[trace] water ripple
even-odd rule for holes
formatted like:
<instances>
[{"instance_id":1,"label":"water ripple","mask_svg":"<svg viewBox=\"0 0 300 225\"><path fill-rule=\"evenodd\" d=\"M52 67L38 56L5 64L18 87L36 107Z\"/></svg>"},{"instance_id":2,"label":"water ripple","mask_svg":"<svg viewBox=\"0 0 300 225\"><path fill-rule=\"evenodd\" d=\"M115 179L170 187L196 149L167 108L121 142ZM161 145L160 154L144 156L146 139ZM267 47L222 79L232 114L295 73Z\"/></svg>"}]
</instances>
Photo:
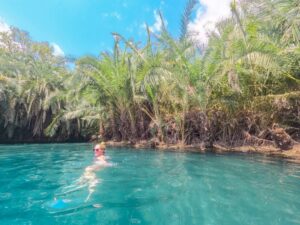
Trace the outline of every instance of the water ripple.
<instances>
[{"instance_id":1,"label":"water ripple","mask_svg":"<svg viewBox=\"0 0 300 225\"><path fill-rule=\"evenodd\" d=\"M262 156L240 154L242 155L203 154L152 151L125 149L108 149L107 154L113 166L100 169L93 174L94 178L99 182L92 185L93 193L87 201L87 197L91 188L88 183L83 183L81 187L78 181L88 167L93 165L92 146L83 144L64 144L60 145L28 145L0 146L0 225L29 224L130 224L226 224L234 225L247 224L263 225L272 224L299 224L300 218L299 212L300 208L300 166L289 162Z\"/></svg>"}]
</instances>

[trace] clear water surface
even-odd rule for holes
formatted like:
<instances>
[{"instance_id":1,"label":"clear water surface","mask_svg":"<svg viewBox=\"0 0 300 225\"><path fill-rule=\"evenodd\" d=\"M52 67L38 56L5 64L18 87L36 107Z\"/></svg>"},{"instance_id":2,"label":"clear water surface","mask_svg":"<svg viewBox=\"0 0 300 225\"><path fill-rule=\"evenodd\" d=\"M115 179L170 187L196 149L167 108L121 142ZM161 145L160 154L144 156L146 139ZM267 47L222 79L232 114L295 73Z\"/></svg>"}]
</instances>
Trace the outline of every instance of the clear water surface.
<instances>
[{"instance_id":1,"label":"clear water surface","mask_svg":"<svg viewBox=\"0 0 300 225\"><path fill-rule=\"evenodd\" d=\"M189 225L194 224L229 225L256 224L254 225L300 224L300 169L299 165L255 155L225 155L166 152L150 150L137 150L121 148L107 150L108 161L113 165L102 167L91 173L86 173L86 168L94 164L91 144L51 144L47 145L0 145L0 225L29 224L47 225L62 224L166 224L174 225L179 224Z\"/></svg>"}]
</instances>

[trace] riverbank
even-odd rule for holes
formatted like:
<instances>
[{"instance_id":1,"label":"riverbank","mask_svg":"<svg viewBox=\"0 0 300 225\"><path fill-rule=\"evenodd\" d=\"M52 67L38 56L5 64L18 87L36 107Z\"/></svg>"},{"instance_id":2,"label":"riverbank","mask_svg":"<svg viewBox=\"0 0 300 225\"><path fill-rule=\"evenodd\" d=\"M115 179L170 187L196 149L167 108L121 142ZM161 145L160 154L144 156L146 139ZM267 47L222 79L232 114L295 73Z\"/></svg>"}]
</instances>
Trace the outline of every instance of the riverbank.
<instances>
[{"instance_id":1,"label":"riverbank","mask_svg":"<svg viewBox=\"0 0 300 225\"><path fill-rule=\"evenodd\" d=\"M300 143L295 143L292 149L288 150L281 150L273 145L272 144L268 144L260 146L248 145L232 146L228 146L222 143L218 143L214 144L212 149L205 148L204 144L192 145L175 145L159 144L154 146L150 141L140 141L136 143L127 142L123 142L107 141L106 143L108 147L129 147L133 148L140 149L154 148L160 150L188 151L195 152L208 152L225 153L223 154L230 153L240 153L259 154L274 157L286 159L300 164Z\"/></svg>"}]
</instances>

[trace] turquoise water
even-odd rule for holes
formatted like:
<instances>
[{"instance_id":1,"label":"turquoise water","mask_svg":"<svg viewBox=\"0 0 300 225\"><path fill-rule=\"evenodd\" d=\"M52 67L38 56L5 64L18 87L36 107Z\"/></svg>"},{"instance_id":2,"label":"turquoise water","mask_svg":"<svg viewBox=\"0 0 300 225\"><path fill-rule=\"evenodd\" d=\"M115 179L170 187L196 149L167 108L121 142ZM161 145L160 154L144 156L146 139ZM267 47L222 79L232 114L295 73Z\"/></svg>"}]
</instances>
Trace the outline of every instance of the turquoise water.
<instances>
[{"instance_id":1,"label":"turquoise water","mask_svg":"<svg viewBox=\"0 0 300 225\"><path fill-rule=\"evenodd\" d=\"M254 155L225 155L166 152L147 150L117 149L107 149L107 156L111 165L102 167L88 174L86 168L94 165L92 147L88 144L60 144L55 145L22 145L0 146L0 225L29 224L51 225L56 224L178 224L226 224L230 225L253 224L257 225L278 224L300 224L300 166L298 165Z\"/></svg>"}]
</instances>

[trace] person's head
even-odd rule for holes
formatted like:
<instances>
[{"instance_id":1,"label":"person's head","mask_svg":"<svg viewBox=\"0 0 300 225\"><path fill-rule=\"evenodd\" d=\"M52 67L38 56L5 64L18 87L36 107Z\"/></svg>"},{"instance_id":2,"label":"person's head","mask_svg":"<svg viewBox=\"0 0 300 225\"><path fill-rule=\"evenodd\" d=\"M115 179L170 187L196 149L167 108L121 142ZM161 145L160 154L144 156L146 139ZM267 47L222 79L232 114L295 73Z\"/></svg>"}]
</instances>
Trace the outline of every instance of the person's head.
<instances>
[{"instance_id":1,"label":"person's head","mask_svg":"<svg viewBox=\"0 0 300 225\"><path fill-rule=\"evenodd\" d=\"M104 142L100 142L102 143L95 145L94 150L96 156L99 156L104 155L105 151L105 149L106 147Z\"/></svg>"}]
</instances>

